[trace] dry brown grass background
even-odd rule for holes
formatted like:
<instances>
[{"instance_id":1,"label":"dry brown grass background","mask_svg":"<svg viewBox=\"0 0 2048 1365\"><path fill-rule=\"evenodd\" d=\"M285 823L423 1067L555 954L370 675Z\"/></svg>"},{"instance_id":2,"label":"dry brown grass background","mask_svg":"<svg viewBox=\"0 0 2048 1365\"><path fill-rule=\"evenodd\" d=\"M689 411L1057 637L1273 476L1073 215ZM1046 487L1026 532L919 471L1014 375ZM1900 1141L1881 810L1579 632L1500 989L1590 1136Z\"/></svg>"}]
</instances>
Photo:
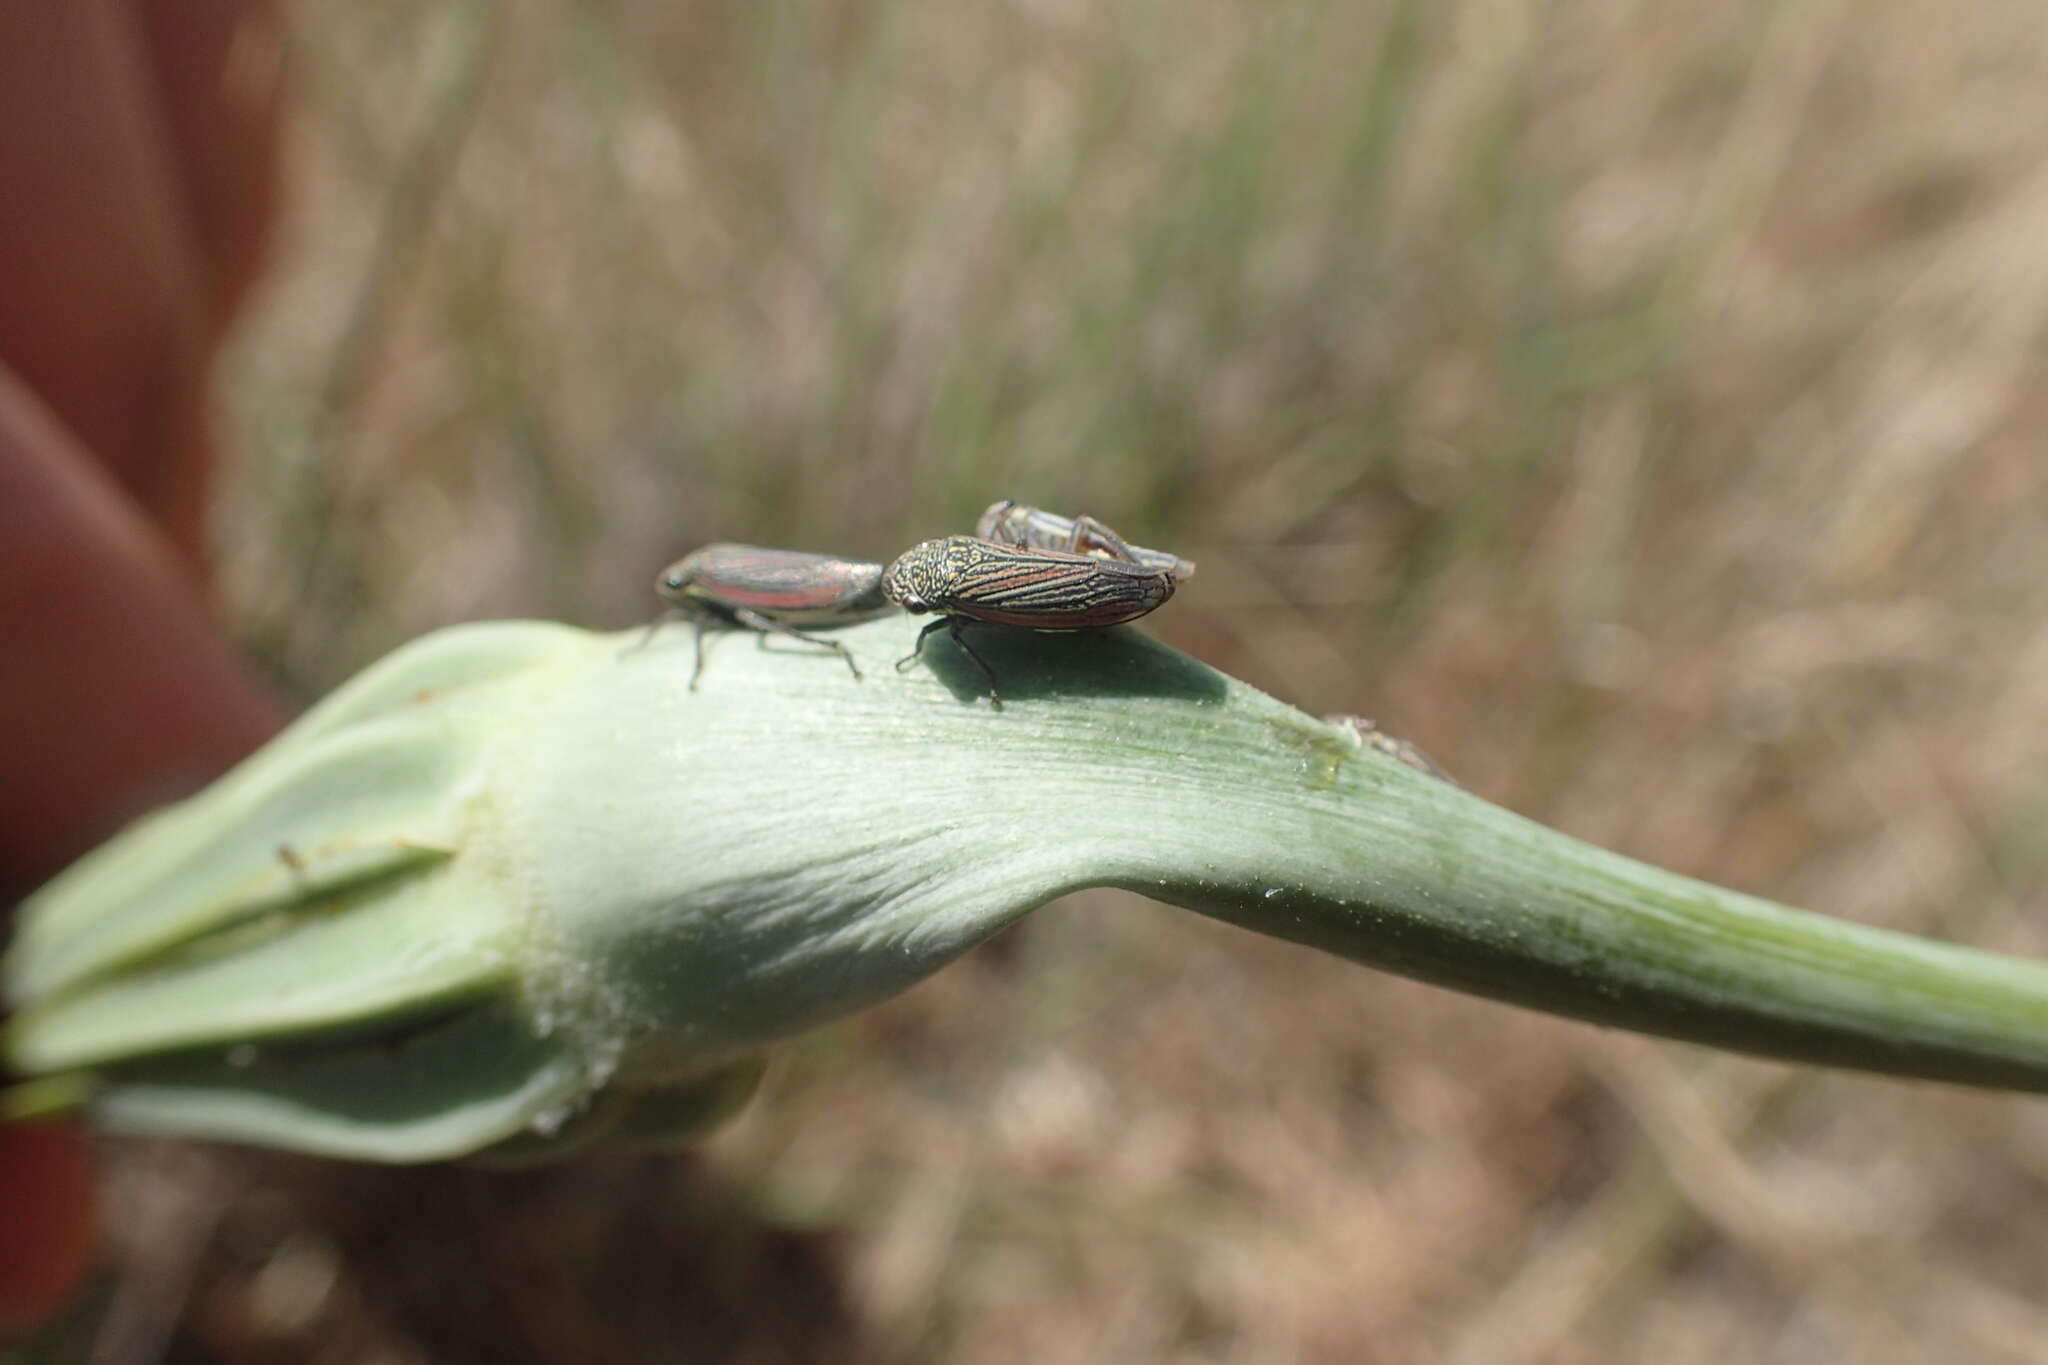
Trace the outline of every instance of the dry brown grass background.
<instances>
[{"instance_id":1,"label":"dry brown grass background","mask_svg":"<svg viewBox=\"0 0 2048 1365\"><path fill-rule=\"evenodd\" d=\"M1482 795L1607 847L1782 901L2019 953L2048 947L2048 34L2036 5L1264 0L831 4L810 0L422 5L296 6L291 220L266 298L224 377L242 457L220 521L229 602L258 652L308 695L427 627L502 614L621 626L647 616L654 570L693 545L722 538L886 557L1004 495L1083 512L1200 560L1202 575L1145 628L1309 710L1359 710L1414 739ZM696 1153L527 1172L383 1171L169 1147L119 1146L110 1340L141 1358L250 1361L1415 1362L2037 1361L2048 1357L2048 1109L2038 1100L1793 1070L1603 1032L1409 984L1117 894L1061 902L903 999L796 1046L745 1118Z\"/></svg>"}]
</instances>

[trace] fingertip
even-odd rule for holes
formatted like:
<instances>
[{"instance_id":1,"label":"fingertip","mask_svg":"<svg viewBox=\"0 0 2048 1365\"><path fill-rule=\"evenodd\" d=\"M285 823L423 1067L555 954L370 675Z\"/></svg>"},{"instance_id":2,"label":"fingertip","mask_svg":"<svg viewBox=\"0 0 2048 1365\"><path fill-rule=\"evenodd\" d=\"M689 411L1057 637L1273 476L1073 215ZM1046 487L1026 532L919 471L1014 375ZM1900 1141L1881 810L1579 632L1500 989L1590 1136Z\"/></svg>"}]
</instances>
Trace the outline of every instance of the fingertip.
<instances>
[{"instance_id":1,"label":"fingertip","mask_svg":"<svg viewBox=\"0 0 2048 1365\"><path fill-rule=\"evenodd\" d=\"M279 723L279 710L233 649L171 544L126 498L32 395L0 373L0 659L0 714L9 717L10 735L0 790L0 897L24 891L144 810L211 780L267 737Z\"/></svg>"}]
</instances>

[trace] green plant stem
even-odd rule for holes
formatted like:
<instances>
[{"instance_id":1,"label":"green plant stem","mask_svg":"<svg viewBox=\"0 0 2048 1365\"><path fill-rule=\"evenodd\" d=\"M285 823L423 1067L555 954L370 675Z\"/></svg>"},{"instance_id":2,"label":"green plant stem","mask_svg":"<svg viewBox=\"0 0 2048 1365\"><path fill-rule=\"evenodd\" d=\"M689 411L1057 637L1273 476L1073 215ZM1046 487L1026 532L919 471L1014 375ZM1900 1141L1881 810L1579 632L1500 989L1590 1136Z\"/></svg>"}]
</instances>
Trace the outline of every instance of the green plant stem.
<instances>
[{"instance_id":1,"label":"green plant stem","mask_svg":"<svg viewBox=\"0 0 2048 1365\"><path fill-rule=\"evenodd\" d=\"M991 707L981 672L942 633L903 671L919 622L896 617L837 632L865 668L857 682L835 654L796 642L716 631L697 690L691 631L604 636L529 622L463 627L423 639L365 672L217 786L119 836L30 899L4 978L17 1015L1 1041L18 1073L91 1078L89 1107L112 1127L208 1135L397 1161L482 1150L535 1156L630 1132L640 1141L717 1121L753 1087L762 1048L898 993L1047 899L1085 886L1114 885L1387 970L1563 1015L1785 1059L1997 1088L2048 1089L2048 966L1796 911L1602 851L1508 812L1129 630L1063 636L983 628L972 642L1002 680L1004 709Z\"/></svg>"}]
</instances>

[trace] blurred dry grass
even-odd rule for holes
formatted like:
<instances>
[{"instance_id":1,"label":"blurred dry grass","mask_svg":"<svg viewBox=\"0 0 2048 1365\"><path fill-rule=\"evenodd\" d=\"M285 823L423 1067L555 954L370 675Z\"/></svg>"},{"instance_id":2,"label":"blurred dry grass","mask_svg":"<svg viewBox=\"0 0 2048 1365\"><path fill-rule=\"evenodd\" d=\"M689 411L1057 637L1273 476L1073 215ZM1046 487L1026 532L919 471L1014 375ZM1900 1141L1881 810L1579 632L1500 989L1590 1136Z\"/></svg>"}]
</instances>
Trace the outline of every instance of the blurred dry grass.
<instances>
[{"instance_id":1,"label":"blurred dry grass","mask_svg":"<svg viewBox=\"0 0 2048 1365\"><path fill-rule=\"evenodd\" d=\"M1202 575L1149 629L1310 710L1362 710L1417 741L1478 792L1609 847L1782 900L2018 952L2048 947L2048 338L2048 37L2034 5L1244 0L835 5L802 0L425 7L296 6L295 214L266 302L227 376L244 459L221 520L229 590L257 648L310 691L428 626L505 613L619 625L645 616L654 569L711 538L887 555L1008 495L1093 514L1202 561ZM2039 1102L1772 1067L1605 1034L1377 976L1122 896L1057 905L908 997L798 1047L745 1120L694 1156L525 1174L360 1171L264 1158L124 1148L125 1253L115 1320L178 1359L1087 1362L2034 1361L2048 1356L2048 1113Z\"/></svg>"}]
</instances>

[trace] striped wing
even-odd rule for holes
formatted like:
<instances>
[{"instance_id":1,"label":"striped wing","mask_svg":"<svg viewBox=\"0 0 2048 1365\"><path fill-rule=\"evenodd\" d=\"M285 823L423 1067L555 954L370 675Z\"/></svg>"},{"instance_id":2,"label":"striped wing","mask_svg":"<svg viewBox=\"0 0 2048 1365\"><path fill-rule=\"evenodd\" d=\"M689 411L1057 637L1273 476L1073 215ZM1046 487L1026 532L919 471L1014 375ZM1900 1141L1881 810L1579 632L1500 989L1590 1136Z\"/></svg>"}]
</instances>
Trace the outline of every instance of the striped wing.
<instances>
[{"instance_id":1,"label":"striped wing","mask_svg":"<svg viewBox=\"0 0 2048 1365\"><path fill-rule=\"evenodd\" d=\"M1045 630L1075 630L1120 624L1147 614L1169 599L1176 585L1168 573L1091 555L1021 549L974 542L948 555L948 579L944 596L933 604L944 612L987 622Z\"/></svg>"}]
</instances>

